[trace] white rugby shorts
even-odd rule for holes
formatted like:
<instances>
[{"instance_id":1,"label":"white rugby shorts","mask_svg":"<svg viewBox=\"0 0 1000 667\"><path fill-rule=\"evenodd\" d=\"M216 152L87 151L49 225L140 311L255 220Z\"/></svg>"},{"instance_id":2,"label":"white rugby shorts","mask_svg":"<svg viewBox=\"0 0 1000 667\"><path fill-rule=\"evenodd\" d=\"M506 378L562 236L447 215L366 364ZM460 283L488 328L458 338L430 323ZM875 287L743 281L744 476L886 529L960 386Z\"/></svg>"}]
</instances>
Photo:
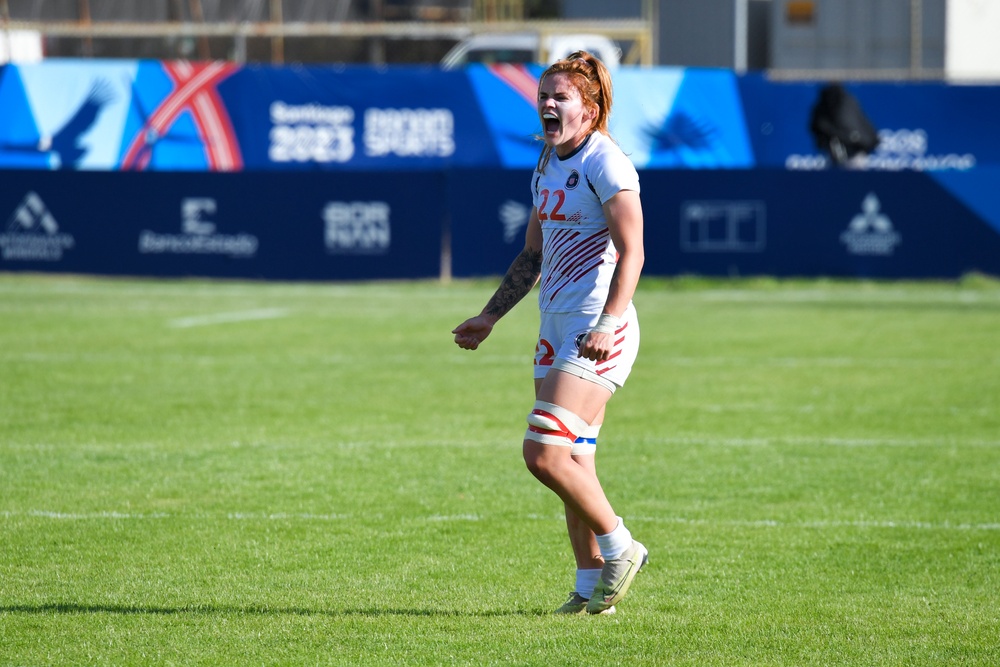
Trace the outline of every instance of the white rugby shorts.
<instances>
[{"instance_id":1,"label":"white rugby shorts","mask_svg":"<svg viewBox=\"0 0 1000 667\"><path fill-rule=\"evenodd\" d=\"M603 386L612 392L624 385L637 356L640 338L638 318L634 306L630 304L620 321L614 336L614 346L611 356L605 361L597 362L580 357L576 343L577 336L590 332L597 323L601 313L541 313L540 329L534 361L534 379L543 379L551 368L575 375Z\"/></svg>"}]
</instances>

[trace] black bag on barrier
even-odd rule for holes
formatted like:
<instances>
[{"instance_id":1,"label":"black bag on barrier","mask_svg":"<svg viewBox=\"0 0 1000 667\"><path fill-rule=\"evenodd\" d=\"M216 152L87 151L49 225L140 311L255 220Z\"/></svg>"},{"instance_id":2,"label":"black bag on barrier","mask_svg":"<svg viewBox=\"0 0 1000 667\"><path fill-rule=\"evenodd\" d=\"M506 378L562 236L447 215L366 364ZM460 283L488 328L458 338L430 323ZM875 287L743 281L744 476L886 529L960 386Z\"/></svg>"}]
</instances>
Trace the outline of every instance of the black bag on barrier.
<instances>
[{"instance_id":1,"label":"black bag on barrier","mask_svg":"<svg viewBox=\"0 0 1000 667\"><path fill-rule=\"evenodd\" d=\"M843 166L852 158L858 155L870 153L878 146L879 140L876 129L863 111L857 99L838 84L830 84L821 88L818 99L812 110L810 120L810 129L818 148L829 155L836 165Z\"/></svg>"}]
</instances>

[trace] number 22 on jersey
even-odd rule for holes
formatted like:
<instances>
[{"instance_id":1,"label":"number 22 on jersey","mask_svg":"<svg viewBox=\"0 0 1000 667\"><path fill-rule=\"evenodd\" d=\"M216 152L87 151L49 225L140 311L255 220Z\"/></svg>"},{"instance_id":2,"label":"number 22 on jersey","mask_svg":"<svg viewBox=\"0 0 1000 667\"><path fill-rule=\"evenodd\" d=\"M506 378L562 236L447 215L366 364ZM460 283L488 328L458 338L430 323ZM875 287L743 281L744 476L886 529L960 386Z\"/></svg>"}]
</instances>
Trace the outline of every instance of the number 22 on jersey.
<instances>
[{"instance_id":1,"label":"number 22 on jersey","mask_svg":"<svg viewBox=\"0 0 1000 667\"><path fill-rule=\"evenodd\" d=\"M564 190L560 189L551 192L547 189L543 189L540 193L542 201L538 209L538 217L540 221L552 220L553 221L566 221L566 216L559 212L565 202L566 195ZM549 202L550 196L555 201L550 213L547 209Z\"/></svg>"}]
</instances>

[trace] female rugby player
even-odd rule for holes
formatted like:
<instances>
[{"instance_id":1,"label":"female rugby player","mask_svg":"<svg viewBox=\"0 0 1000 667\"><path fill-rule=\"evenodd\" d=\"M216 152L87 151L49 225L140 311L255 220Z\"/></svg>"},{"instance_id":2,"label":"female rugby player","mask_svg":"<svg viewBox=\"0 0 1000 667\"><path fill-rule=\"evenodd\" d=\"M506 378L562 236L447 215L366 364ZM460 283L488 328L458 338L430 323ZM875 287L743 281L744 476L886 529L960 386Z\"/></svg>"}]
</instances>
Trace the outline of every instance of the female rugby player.
<instances>
[{"instance_id":1,"label":"female rugby player","mask_svg":"<svg viewBox=\"0 0 1000 667\"><path fill-rule=\"evenodd\" d=\"M648 556L647 549L633 538L607 498L595 470L596 437L603 421L607 402L628 377L639 347L639 326L632 300L644 261L642 212L637 171L609 134L608 123L612 105L611 76L602 62L587 52L577 52L547 68L540 77L537 104L545 143L531 181L533 203L523 248L481 313L454 328L455 342L463 349L476 350L500 319L538 283L541 320L534 364L536 402L527 418L528 426L523 443L523 457L531 473L563 500L569 534L577 565L576 587L556 613L613 613Z\"/></svg>"}]
</instances>

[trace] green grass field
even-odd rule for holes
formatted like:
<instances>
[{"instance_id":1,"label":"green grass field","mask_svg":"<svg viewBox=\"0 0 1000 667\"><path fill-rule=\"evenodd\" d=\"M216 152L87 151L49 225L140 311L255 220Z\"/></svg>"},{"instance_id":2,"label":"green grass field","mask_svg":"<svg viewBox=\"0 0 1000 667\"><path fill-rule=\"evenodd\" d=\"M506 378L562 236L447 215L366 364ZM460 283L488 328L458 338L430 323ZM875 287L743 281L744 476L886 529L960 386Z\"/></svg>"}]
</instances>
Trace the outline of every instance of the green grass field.
<instances>
[{"instance_id":1,"label":"green grass field","mask_svg":"<svg viewBox=\"0 0 1000 667\"><path fill-rule=\"evenodd\" d=\"M981 277L953 283L647 280L635 298L644 330L640 359L627 386L610 403L597 461L610 498L652 557L615 617L551 616L573 585L573 566L558 501L525 471L519 448L532 398L530 374L537 314L531 298L506 318L479 352L460 351L449 331L486 302L495 282L334 284L151 281L0 275L0 665L789 665L998 665L1000 654L1000 284Z\"/></svg>"}]
</instances>

